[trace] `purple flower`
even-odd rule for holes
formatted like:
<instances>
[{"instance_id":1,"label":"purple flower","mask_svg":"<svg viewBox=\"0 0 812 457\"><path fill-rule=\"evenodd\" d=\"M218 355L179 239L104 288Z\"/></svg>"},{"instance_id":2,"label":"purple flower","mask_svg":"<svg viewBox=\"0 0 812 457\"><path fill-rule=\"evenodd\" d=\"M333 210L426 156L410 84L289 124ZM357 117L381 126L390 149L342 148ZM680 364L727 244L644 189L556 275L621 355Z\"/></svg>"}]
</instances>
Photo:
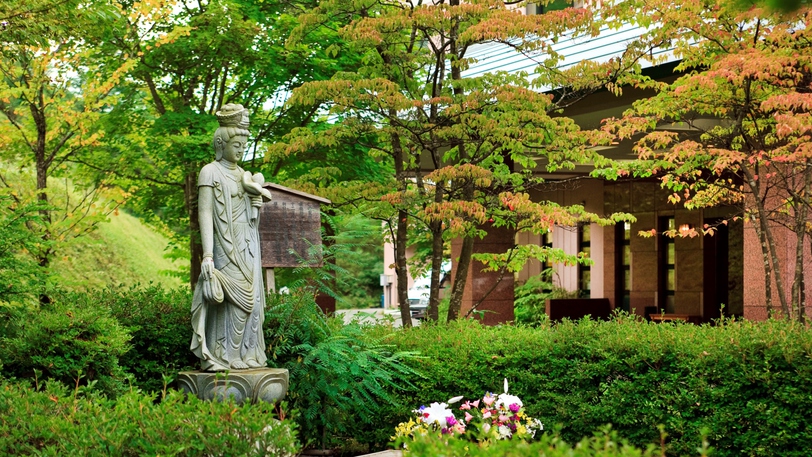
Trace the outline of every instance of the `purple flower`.
<instances>
[{"instance_id":1,"label":"purple flower","mask_svg":"<svg viewBox=\"0 0 812 457\"><path fill-rule=\"evenodd\" d=\"M454 416L450 416L446 418L447 425L450 427L451 427L456 424L457 424L457 421L455 417Z\"/></svg>"},{"instance_id":2,"label":"purple flower","mask_svg":"<svg viewBox=\"0 0 812 457\"><path fill-rule=\"evenodd\" d=\"M519 405L514 403L509 406L509 410L514 413L516 413L519 411L520 407Z\"/></svg>"}]
</instances>

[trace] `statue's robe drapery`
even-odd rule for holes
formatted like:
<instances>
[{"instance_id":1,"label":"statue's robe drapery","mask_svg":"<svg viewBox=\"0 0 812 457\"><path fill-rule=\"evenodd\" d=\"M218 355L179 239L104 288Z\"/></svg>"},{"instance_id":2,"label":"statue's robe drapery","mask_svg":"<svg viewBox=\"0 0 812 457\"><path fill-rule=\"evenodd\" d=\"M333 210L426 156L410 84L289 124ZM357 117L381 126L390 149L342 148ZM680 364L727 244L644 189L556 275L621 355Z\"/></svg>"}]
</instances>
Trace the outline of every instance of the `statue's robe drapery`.
<instances>
[{"instance_id":1,"label":"statue's robe drapery","mask_svg":"<svg viewBox=\"0 0 812 457\"><path fill-rule=\"evenodd\" d=\"M265 297L263 288L258 229L258 221L251 221L251 197L246 194L238 177L242 176L243 170L238 167L238 173L227 169L217 161L203 167L199 175L198 187L211 187L213 192L213 258L215 273L211 279L201 275L194 293L192 305L192 319L193 333L191 350L201 361L201 369L207 371L220 371L230 369L235 361L242 361L251 366L265 366L266 359L262 325L264 319Z\"/></svg>"}]
</instances>

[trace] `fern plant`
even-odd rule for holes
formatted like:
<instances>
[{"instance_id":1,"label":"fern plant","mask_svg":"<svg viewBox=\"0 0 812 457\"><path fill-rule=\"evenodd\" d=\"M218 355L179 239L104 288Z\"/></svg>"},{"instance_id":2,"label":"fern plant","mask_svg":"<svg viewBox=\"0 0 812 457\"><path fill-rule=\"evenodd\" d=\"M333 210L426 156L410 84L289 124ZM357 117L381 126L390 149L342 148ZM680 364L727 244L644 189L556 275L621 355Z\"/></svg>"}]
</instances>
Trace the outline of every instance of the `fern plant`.
<instances>
[{"instance_id":1,"label":"fern plant","mask_svg":"<svg viewBox=\"0 0 812 457\"><path fill-rule=\"evenodd\" d=\"M294 290L291 294L271 296L267 310L266 340L272 365L290 370L290 382L288 400L293 408L298 411L298 420L302 438L306 442L320 445L323 449L329 444L330 438L344 434L364 422L374 426L378 405L390 405L396 401L389 393L413 386L405 380L418 375L406 362L417 355L413 352L395 351L392 345L383 343L382 337L371 337L358 322L344 325L342 320L325 317L315 302L315 288L304 287Z\"/></svg>"}]
</instances>

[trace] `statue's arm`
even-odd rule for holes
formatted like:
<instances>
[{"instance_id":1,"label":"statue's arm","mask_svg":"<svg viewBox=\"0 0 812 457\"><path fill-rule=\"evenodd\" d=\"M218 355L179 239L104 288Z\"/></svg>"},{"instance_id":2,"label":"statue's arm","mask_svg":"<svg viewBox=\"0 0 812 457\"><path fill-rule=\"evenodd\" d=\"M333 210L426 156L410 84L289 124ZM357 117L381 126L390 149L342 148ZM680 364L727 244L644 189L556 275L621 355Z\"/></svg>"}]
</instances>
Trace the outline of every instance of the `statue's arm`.
<instances>
[{"instance_id":1,"label":"statue's arm","mask_svg":"<svg viewBox=\"0 0 812 457\"><path fill-rule=\"evenodd\" d=\"M201 272L210 278L214 269L213 256L214 233L213 220L214 205L213 207L214 196L213 188L209 186L200 186L198 189L199 193L198 200L198 214L203 252L203 260L201 266Z\"/></svg>"}]
</instances>

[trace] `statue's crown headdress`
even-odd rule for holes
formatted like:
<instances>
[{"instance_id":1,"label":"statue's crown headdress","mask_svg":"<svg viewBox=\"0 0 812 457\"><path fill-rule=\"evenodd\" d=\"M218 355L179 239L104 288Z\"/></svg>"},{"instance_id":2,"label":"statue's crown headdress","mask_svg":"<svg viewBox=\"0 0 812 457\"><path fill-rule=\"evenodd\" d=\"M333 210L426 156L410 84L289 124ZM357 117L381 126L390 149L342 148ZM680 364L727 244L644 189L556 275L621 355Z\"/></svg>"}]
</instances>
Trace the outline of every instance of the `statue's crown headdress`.
<instances>
[{"instance_id":1,"label":"statue's crown headdress","mask_svg":"<svg viewBox=\"0 0 812 457\"><path fill-rule=\"evenodd\" d=\"M215 114L221 127L237 127L246 128L242 125L247 123L243 122L244 115L247 119L247 111L241 104L226 104L218 111Z\"/></svg>"}]
</instances>

